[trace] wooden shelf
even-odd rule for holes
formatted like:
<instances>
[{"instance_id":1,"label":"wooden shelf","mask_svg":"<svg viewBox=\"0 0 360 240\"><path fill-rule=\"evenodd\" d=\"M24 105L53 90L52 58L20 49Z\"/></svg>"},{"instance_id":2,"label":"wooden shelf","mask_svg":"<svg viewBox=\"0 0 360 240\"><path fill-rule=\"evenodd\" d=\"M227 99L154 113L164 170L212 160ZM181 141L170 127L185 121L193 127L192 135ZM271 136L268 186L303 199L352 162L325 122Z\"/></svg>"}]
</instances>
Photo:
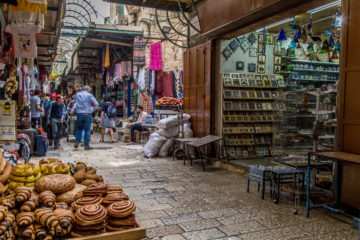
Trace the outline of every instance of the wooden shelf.
<instances>
[{"instance_id":1,"label":"wooden shelf","mask_svg":"<svg viewBox=\"0 0 360 240\"><path fill-rule=\"evenodd\" d=\"M339 64L338 63L328 62L311 61L304 60L301 60L293 59L295 60L290 60L291 62L305 64L321 65L335 66L339 66Z\"/></svg>"},{"instance_id":2,"label":"wooden shelf","mask_svg":"<svg viewBox=\"0 0 360 240\"><path fill-rule=\"evenodd\" d=\"M332 71L324 70L308 69L293 69L293 72L311 72L322 73L326 73L339 74L339 71Z\"/></svg>"}]
</instances>

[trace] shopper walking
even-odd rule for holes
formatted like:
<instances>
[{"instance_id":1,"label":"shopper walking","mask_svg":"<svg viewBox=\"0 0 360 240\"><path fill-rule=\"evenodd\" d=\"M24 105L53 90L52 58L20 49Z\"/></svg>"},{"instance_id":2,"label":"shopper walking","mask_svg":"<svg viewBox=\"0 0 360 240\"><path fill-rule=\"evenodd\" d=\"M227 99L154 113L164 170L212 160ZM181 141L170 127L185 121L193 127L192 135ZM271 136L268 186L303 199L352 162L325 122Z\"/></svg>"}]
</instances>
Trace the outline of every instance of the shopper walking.
<instances>
[{"instance_id":1,"label":"shopper walking","mask_svg":"<svg viewBox=\"0 0 360 240\"><path fill-rule=\"evenodd\" d=\"M91 126L93 119L92 114L94 110L98 108L98 103L93 95L90 93L91 89L89 86L84 86L82 91L76 94L76 102L74 107L76 107L77 120L76 124L77 128L76 135L76 140L74 148L78 148L80 142L84 133L84 144L85 150L89 150L94 149L90 145L90 136Z\"/></svg>"},{"instance_id":2,"label":"shopper walking","mask_svg":"<svg viewBox=\"0 0 360 240\"><path fill-rule=\"evenodd\" d=\"M56 101L52 103L49 112L49 116L48 116L51 126L52 134L52 138L54 142L54 149L58 149L60 146L60 141L62 130L62 126L66 117L66 106L64 102L64 98L63 97L59 95L56 100Z\"/></svg>"},{"instance_id":3,"label":"shopper walking","mask_svg":"<svg viewBox=\"0 0 360 240\"><path fill-rule=\"evenodd\" d=\"M39 90L35 90L34 95L31 97L30 102L31 117L32 127L35 128L39 125L41 125L41 112L43 112L44 111L42 107L41 106L41 100L39 96L40 95L40 91Z\"/></svg>"},{"instance_id":4,"label":"shopper walking","mask_svg":"<svg viewBox=\"0 0 360 240\"><path fill-rule=\"evenodd\" d=\"M104 142L104 139L106 128L108 129L110 137L110 143L114 143L114 132L113 130L115 127L116 109L111 100L111 97L107 96L105 96L102 104L101 115L101 125L100 123L101 129L101 137L100 142Z\"/></svg>"},{"instance_id":5,"label":"shopper walking","mask_svg":"<svg viewBox=\"0 0 360 240\"><path fill-rule=\"evenodd\" d=\"M143 110L143 106L139 105L138 104L136 111L135 121L132 123L130 123L126 126L131 129L131 143L135 143L135 130L140 131L145 131L146 129L146 128L142 126L142 121L147 115L148 114L144 111Z\"/></svg>"}]
</instances>

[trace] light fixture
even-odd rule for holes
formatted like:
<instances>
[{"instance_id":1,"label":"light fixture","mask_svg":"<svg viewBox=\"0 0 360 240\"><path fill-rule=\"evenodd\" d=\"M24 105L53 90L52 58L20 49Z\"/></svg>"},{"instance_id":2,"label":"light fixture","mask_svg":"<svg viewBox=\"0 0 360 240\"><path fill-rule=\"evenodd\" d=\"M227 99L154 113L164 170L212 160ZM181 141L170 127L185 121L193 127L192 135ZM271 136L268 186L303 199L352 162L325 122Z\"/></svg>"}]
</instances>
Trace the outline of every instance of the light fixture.
<instances>
[{"instance_id":1,"label":"light fixture","mask_svg":"<svg viewBox=\"0 0 360 240\"><path fill-rule=\"evenodd\" d=\"M314 14L321 11L328 9L332 7L341 5L341 0L336 0L336 1L329 3L317 8L313 9L309 11L308 12L308 13L313 14Z\"/></svg>"},{"instance_id":2,"label":"light fixture","mask_svg":"<svg viewBox=\"0 0 360 240\"><path fill-rule=\"evenodd\" d=\"M171 29L169 26L163 26L163 28L162 29L164 33L170 33Z\"/></svg>"},{"instance_id":3,"label":"light fixture","mask_svg":"<svg viewBox=\"0 0 360 240\"><path fill-rule=\"evenodd\" d=\"M261 32L267 29L268 29L281 25L285 23L287 23L293 20L293 18L289 18L282 20L266 26L263 28L257 29L256 32Z\"/></svg>"}]
</instances>

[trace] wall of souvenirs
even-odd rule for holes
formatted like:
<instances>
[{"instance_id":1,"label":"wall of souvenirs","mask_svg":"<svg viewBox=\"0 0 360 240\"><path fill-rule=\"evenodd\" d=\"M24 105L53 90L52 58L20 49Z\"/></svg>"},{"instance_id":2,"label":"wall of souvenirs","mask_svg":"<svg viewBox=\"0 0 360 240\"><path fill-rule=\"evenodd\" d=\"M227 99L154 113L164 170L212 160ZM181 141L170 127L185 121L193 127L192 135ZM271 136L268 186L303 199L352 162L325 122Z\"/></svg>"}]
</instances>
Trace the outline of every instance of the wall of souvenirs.
<instances>
[{"instance_id":1,"label":"wall of souvenirs","mask_svg":"<svg viewBox=\"0 0 360 240\"><path fill-rule=\"evenodd\" d=\"M335 14L318 21L319 26L313 23L312 16L305 20L308 13L298 19L310 23L298 22L296 17L235 38L221 41L221 78L223 82L223 117L222 133L228 141L230 153L233 157L247 158L252 157L281 155L302 149L306 151L313 150L332 150L334 145L334 137L336 125L336 118L335 114L337 85L339 77L340 27L338 23L339 19L339 10L335 7L329 11ZM319 21L330 21L324 24ZM311 28L316 25L316 31Z\"/></svg>"}]
</instances>

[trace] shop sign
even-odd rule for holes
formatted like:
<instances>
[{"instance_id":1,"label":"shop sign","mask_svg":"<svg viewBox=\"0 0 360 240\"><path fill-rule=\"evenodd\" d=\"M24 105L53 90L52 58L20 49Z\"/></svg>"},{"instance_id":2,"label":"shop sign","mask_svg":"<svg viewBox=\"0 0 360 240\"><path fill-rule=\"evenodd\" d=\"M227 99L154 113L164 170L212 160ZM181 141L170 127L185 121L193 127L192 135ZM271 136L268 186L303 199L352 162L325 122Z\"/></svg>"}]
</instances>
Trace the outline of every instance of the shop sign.
<instances>
[{"instance_id":1,"label":"shop sign","mask_svg":"<svg viewBox=\"0 0 360 240\"><path fill-rule=\"evenodd\" d=\"M15 141L16 139L16 101L0 100L0 140L7 141Z\"/></svg>"}]
</instances>

